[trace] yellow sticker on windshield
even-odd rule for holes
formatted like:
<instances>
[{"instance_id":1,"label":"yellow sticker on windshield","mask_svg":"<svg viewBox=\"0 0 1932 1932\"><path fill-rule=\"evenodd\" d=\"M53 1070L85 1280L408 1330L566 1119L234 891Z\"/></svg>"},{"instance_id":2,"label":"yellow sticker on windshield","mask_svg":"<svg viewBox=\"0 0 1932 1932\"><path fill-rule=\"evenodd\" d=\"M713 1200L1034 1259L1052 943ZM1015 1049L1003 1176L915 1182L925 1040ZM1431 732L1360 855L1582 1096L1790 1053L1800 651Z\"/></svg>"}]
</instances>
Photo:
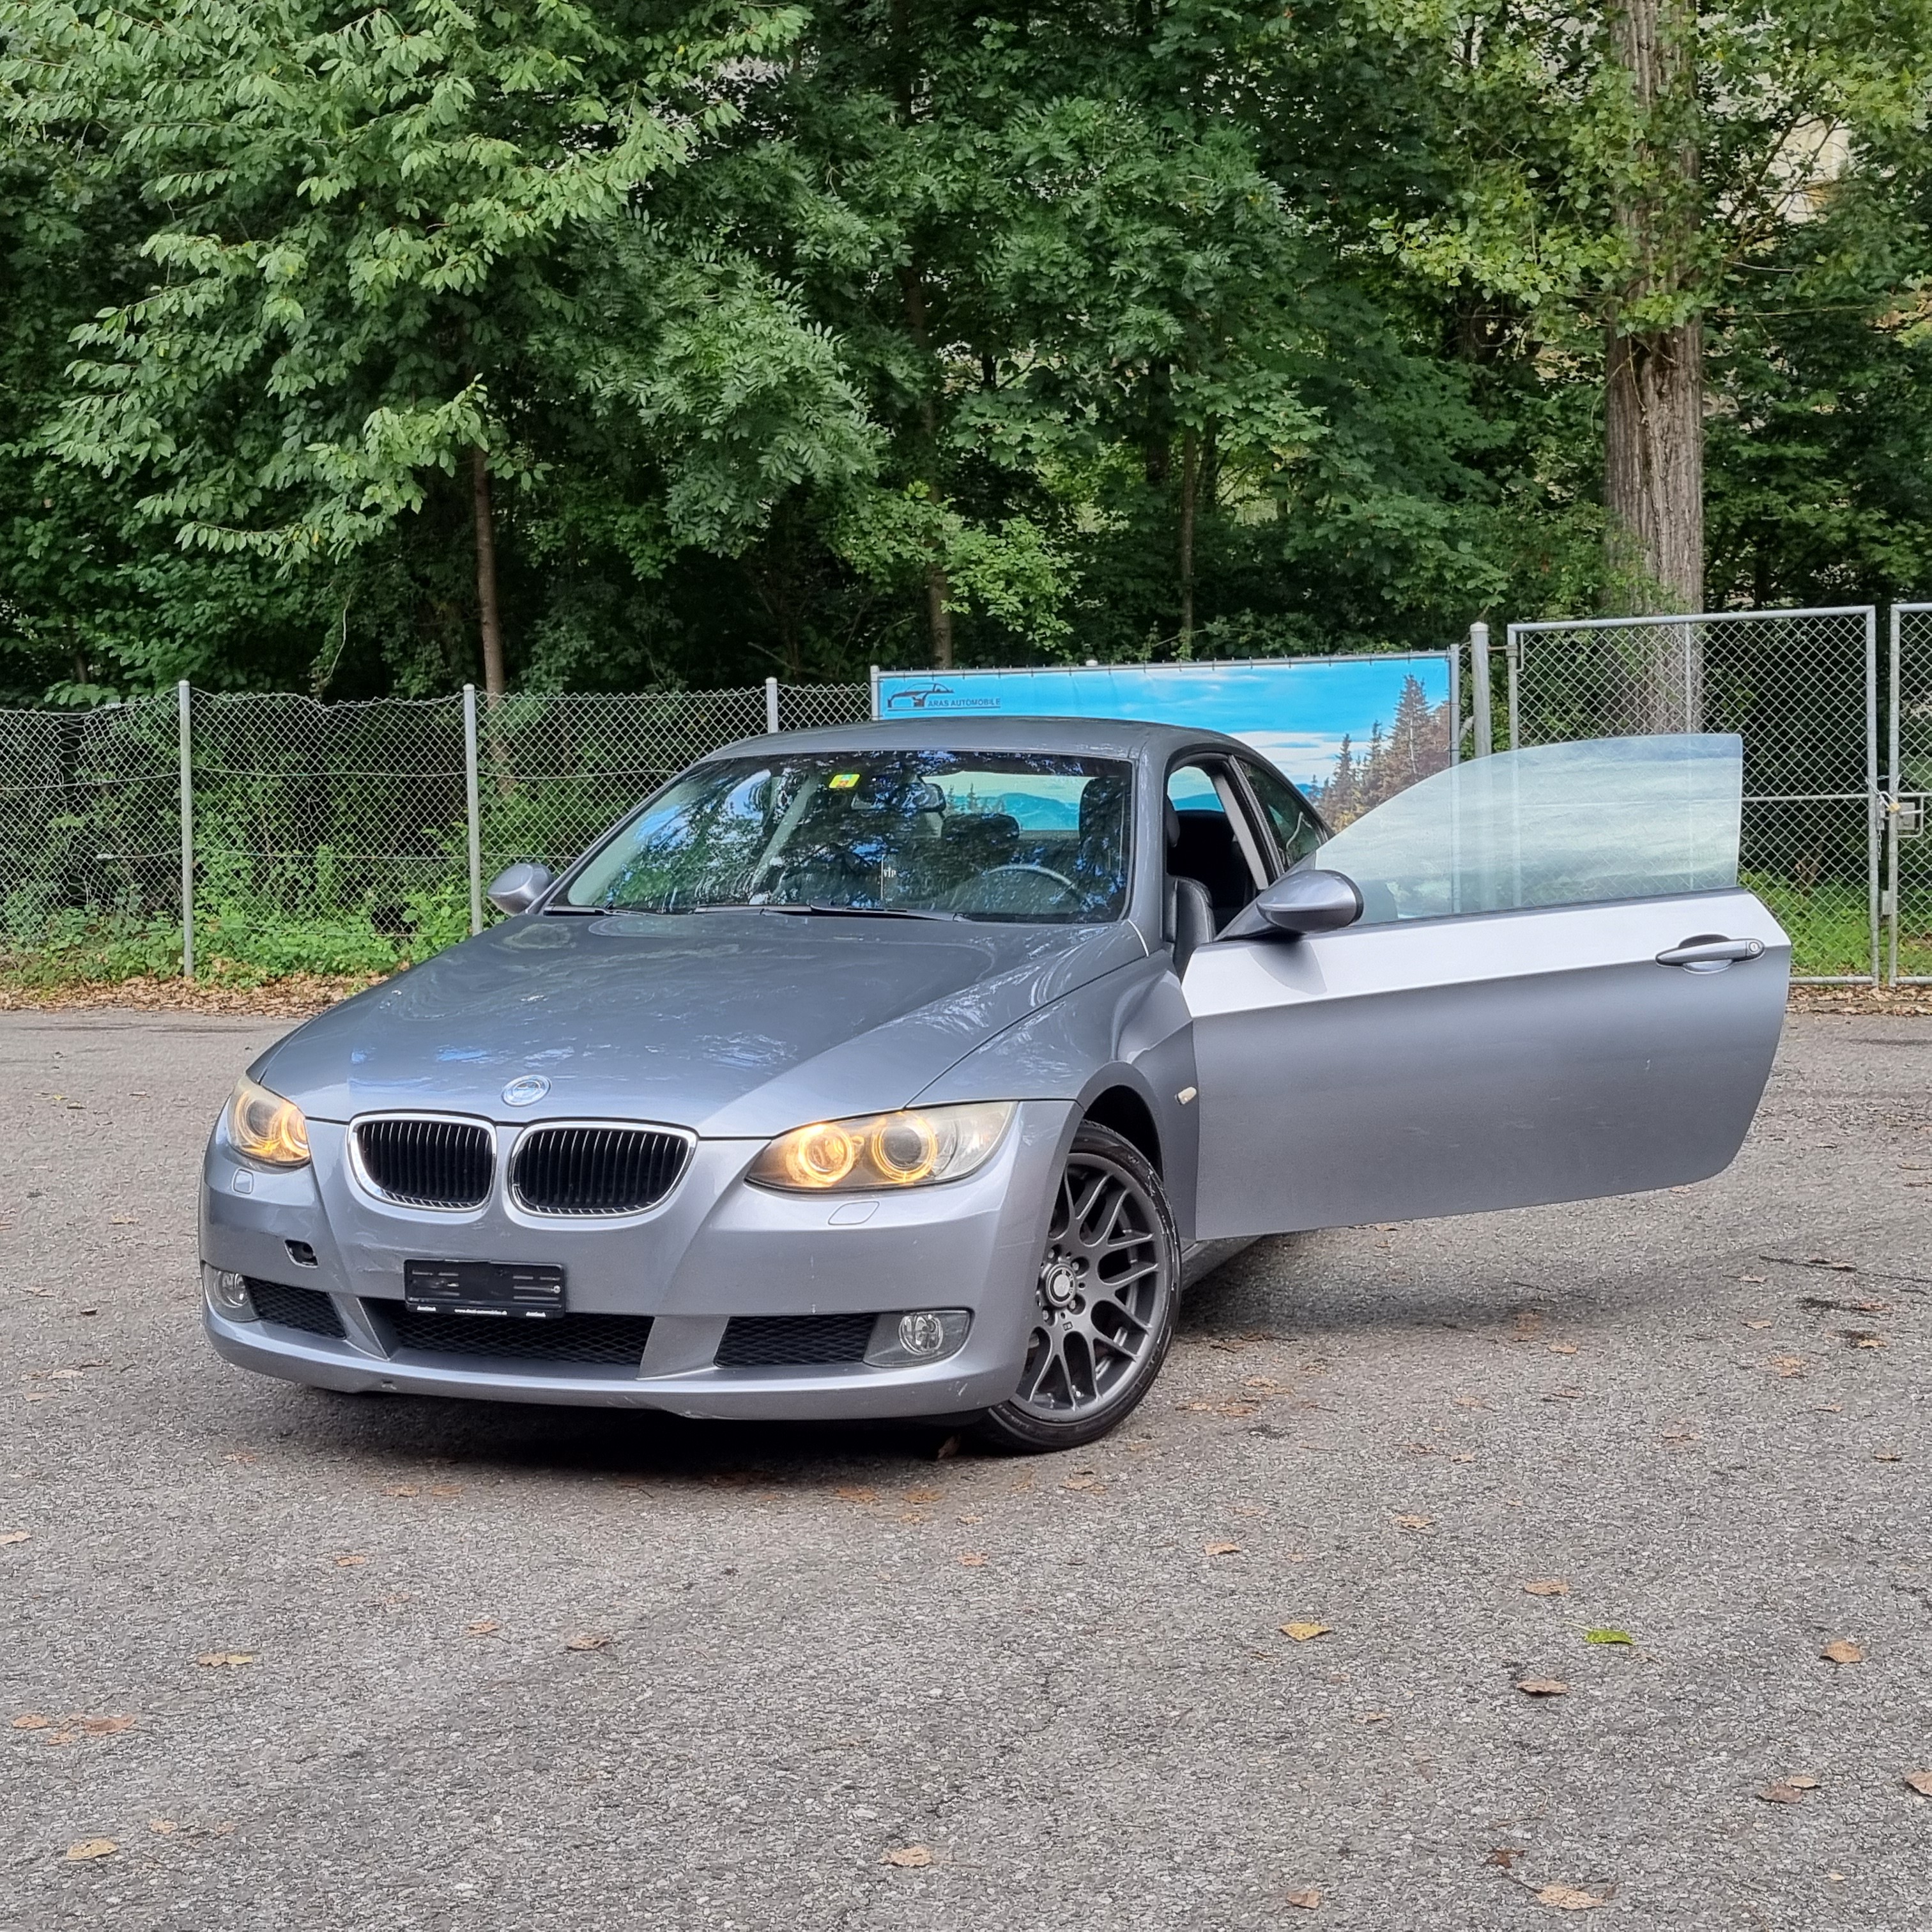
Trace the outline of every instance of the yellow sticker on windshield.
<instances>
[{"instance_id":1,"label":"yellow sticker on windshield","mask_svg":"<svg viewBox=\"0 0 1932 1932\"><path fill-rule=\"evenodd\" d=\"M836 773L829 779L829 788L835 790L846 790L855 787L859 782L860 774L855 772Z\"/></svg>"}]
</instances>

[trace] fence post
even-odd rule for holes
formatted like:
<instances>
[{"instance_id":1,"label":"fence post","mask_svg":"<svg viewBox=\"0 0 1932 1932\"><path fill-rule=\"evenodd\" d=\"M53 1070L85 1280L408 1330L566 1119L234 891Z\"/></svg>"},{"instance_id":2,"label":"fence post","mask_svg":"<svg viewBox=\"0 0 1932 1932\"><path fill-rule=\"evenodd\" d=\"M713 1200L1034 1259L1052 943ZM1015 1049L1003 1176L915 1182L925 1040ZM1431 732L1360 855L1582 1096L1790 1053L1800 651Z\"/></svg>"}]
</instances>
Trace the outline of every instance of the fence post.
<instances>
[{"instance_id":1,"label":"fence post","mask_svg":"<svg viewBox=\"0 0 1932 1932\"><path fill-rule=\"evenodd\" d=\"M1868 895L1870 917L1870 982L1875 988L1882 983L1883 970L1881 938L1882 856L1886 813L1880 785L1878 742L1880 719L1877 690L1877 630L1875 606L1867 606L1864 612L1866 689L1866 778L1868 807Z\"/></svg>"},{"instance_id":2,"label":"fence post","mask_svg":"<svg viewBox=\"0 0 1932 1932\"><path fill-rule=\"evenodd\" d=\"M1899 838L1900 826L1900 727L1899 717L1901 663L1901 613L1895 602L1889 610L1889 658L1886 707L1888 720L1887 775L1885 805L1887 884L1882 905L1888 916L1888 955L1886 984L1895 988L1898 984L1900 915L1899 898Z\"/></svg>"},{"instance_id":3,"label":"fence post","mask_svg":"<svg viewBox=\"0 0 1932 1932\"><path fill-rule=\"evenodd\" d=\"M181 680L178 685L178 772L183 933L182 974L186 980L195 978L194 940L194 840L191 728L191 688L188 680Z\"/></svg>"},{"instance_id":4,"label":"fence post","mask_svg":"<svg viewBox=\"0 0 1932 1932\"><path fill-rule=\"evenodd\" d=\"M482 931L482 892L481 848L479 763L476 687L466 682L463 689L463 711L466 793L466 843L470 904L470 931L472 937Z\"/></svg>"},{"instance_id":5,"label":"fence post","mask_svg":"<svg viewBox=\"0 0 1932 1932\"><path fill-rule=\"evenodd\" d=\"M880 718L880 668L874 664L870 668L869 678L870 693L870 718L875 722Z\"/></svg>"},{"instance_id":6,"label":"fence post","mask_svg":"<svg viewBox=\"0 0 1932 1932\"><path fill-rule=\"evenodd\" d=\"M776 734L780 730L780 712L778 681L775 676L768 676L764 683L767 734Z\"/></svg>"},{"instance_id":7,"label":"fence post","mask_svg":"<svg viewBox=\"0 0 1932 1932\"><path fill-rule=\"evenodd\" d=\"M1472 665L1472 758L1490 755L1493 748L1489 626L1484 621L1472 622L1469 635Z\"/></svg>"},{"instance_id":8,"label":"fence post","mask_svg":"<svg viewBox=\"0 0 1932 1932\"><path fill-rule=\"evenodd\" d=\"M1462 726L1460 712L1460 680L1461 643L1460 640L1451 644L1448 650L1449 728L1448 762L1452 766L1460 763Z\"/></svg>"}]
</instances>

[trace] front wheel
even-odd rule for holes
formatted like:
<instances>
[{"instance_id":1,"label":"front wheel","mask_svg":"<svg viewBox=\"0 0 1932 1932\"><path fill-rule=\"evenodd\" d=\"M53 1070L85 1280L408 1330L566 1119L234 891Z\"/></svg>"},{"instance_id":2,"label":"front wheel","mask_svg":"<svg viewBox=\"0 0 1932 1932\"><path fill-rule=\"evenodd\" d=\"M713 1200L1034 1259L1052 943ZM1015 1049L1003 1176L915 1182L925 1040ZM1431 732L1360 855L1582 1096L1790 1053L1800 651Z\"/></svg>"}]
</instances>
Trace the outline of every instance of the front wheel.
<instances>
[{"instance_id":1,"label":"front wheel","mask_svg":"<svg viewBox=\"0 0 1932 1932\"><path fill-rule=\"evenodd\" d=\"M1171 1342L1180 1280L1179 1243L1159 1176L1137 1148L1113 1131L1088 1121L1077 1130L1060 1183L1035 1287L1034 1323L1024 1367L1015 1396L987 1413L982 1430L998 1445L1035 1452L1076 1448L1108 1433L1136 1406L1156 1378Z\"/></svg>"}]
</instances>

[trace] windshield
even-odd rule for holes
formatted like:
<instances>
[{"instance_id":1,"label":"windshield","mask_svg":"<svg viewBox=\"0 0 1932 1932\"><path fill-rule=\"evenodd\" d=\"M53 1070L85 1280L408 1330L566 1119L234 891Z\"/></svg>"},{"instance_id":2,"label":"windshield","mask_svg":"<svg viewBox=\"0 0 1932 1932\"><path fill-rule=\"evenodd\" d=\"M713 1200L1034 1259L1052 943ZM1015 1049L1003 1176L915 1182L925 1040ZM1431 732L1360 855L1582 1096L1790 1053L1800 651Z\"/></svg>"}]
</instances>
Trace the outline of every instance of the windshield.
<instances>
[{"instance_id":1,"label":"windshield","mask_svg":"<svg viewBox=\"0 0 1932 1932\"><path fill-rule=\"evenodd\" d=\"M733 905L1034 922L1090 923L1120 918L1126 902L1131 767L1120 763L1070 756L911 749L842 753L802 753L706 762L680 778L592 854L563 896L562 906L674 914Z\"/></svg>"}]
</instances>

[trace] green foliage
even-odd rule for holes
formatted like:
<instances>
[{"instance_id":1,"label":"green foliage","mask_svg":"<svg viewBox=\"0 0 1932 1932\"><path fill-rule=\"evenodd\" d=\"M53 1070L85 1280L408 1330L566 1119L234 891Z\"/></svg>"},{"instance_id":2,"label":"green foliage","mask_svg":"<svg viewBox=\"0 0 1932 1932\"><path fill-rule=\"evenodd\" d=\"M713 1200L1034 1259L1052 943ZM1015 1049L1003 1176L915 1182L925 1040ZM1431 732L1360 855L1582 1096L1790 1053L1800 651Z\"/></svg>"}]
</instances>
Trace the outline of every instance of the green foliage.
<instances>
[{"instance_id":1,"label":"green foliage","mask_svg":"<svg viewBox=\"0 0 1932 1932\"><path fill-rule=\"evenodd\" d=\"M1600 329L1703 317L1709 366L1711 583L1736 601L1927 590L1927 69L1932 0L1663 8L1696 86L1642 102L1612 54L1606 10L1475 0L1172 0L1038 10L904 0L815 9L740 0L397 0L388 6L295 0L22 0L0 20L0 701L83 704L192 677L205 688L301 688L334 697L441 692L478 674L470 454L487 454L512 684L603 692L847 676L927 655L928 596L942 583L964 659L1143 658L1180 649L1182 502L1192 496L1193 652L1222 656L1439 642L1477 616L1573 614L1608 598L1600 496Z\"/></svg>"}]
</instances>

